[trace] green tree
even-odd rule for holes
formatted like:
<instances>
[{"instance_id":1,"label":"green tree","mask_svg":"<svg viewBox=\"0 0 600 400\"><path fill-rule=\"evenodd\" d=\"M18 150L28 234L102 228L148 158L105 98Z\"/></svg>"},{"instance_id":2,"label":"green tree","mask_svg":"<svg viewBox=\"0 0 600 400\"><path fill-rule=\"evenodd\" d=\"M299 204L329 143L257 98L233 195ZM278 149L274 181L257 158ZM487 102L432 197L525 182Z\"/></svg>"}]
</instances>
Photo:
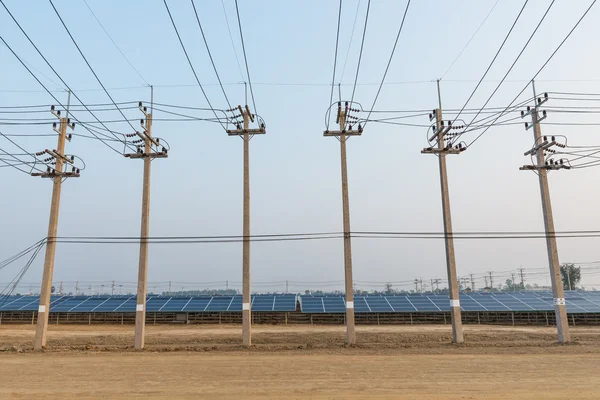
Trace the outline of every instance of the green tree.
<instances>
[{"instance_id":1,"label":"green tree","mask_svg":"<svg viewBox=\"0 0 600 400\"><path fill-rule=\"evenodd\" d=\"M507 279L505 283L505 285L503 289L506 291L517 291L521 290L521 286L520 283L515 282L511 279Z\"/></svg>"},{"instance_id":2,"label":"green tree","mask_svg":"<svg viewBox=\"0 0 600 400\"><path fill-rule=\"evenodd\" d=\"M560 270L562 278L563 288L566 290L574 290L580 282L581 278L580 267L576 267L574 263L567 263L560 266Z\"/></svg>"}]
</instances>

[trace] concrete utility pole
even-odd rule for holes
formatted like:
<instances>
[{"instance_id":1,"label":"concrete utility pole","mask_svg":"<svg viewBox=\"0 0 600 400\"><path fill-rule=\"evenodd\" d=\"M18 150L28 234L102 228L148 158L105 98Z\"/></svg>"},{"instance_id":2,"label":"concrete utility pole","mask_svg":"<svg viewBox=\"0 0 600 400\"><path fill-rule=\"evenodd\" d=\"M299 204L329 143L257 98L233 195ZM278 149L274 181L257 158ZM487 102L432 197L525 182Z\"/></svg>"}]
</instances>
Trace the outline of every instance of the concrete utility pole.
<instances>
[{"instance_id":1,"label":"concrete utility pole","mask_svg":"<svg viewBox=\"0 0 600 400\"><path fill-rule=\"evenodd\" d=\"M525 129L533 127L534 137L534 147L525 153L526 156L535 154L537 165L527 165L520 168L522 170L533 170L538 174L545 228L547 249L553 295L558 339L560 343L570 342L570 336L563 288L558 253L548 181L548 170L569 169L571 168L561 162L545 161L545 154L547 149L556 144L556 140L549 141L542 138L540 121L546 118L546 113L544 109L542 118L539 117L538 108L549 99L546 92L543 99L537 97L533 80L532 85L535 104L532 108L528 106L526 112L521 111L521 118L531 115L532 124L525 123Z\"/></svg>"},{"instance_id":2,"label":"concrete utility pole","mask_svg":"<svg viewBox=\"0 0 600 400\"><path fill-rule=\"evenodd\" d=\"M34 350L41 350L46 346L48 322L54 265L59 212L60 204L62 181L68 177L80 177L80 170L73 166L75 156L65 156L65 142L72 140L72 134L67 135L67 128L74 130L75 124L70 122L68 117L69 109L67 104L66 116L61 118L61 112L51 105L51 113L59 119L59 125L53 122L53 130L58 133L57 149L53 150L47 149L35 155L49 155L44 161L52 163L54 167L48 166L46 172L38 173L32 173L31 175L51 179L53 183L52 195L48 230L40 299L34 345ZM72 168L70 172L65 171L67 164L71 164Z\"/></svg>"},{"instance_id":3,"label":"concrete utility pole","mask_svg":"<svg viewBox=\"0 0 600 400\"><path fill-rule=\"evenodd\" d=\"M489 285L493 292L494 287L493 282L493 272L491 271L488 272L489 276Z\"/></svg>"},{"instance_id":4,"label":"concrete utility pole","mask_svg":"<svg viewBox=\"0 0 600 400\"><path fill-rule=\"evenodd\" d=\"M433 147L425 148L420 152L424 154L434 154L438 157L439 163L441 190L443 217L444 221L445 243L450 304L452 324L452 339L453 343L462 343L464 340L462 324L458 282L457 278L452 225L448 184L446 162L446 154L459 154L466 149L461 145L454 147L445 145L445 137L452 128L452 123L448 120L448 126L444 126L444 122L442 116L441 98L439 80L437 82L439 108L430 113L430 120L436 119L436 122L433 136L429 140L430 142L437 140L437 148Z\"/></svg>"},{"instance_id":5,"label":"concrete utility pole","mask_svg":"<svg viewBox=\"0 0 600 400\"><path fill-rule=\"evenodd\" d=\"M475 285L474 274L472 273L470 274L471 290L474 291L475 291Z\"/></svg>"},{"instance_id":6,"label":"concrete utility pole","mask_svg":"<svg viewBox=\"0 0 600 400\"><path fill-rule=\"evenodd\" d=\"M243 194L243 252L242 315L242 331L243 345L247 347L251 346L251 309L250 276L250 187L249 164L249 140L256 134L265 134L266 130L263 123L258 129L249 129L249 123L255 121L255 117L246 104L243 110L239 104L238 109L243 120L243 128L238 125L236 130L227 130L228 136L238 136L242 138L244 142L244 151Z\"/></svg>"},{"instance_id":7,"label":"concrete utility pole","mask_svg":"<svg viewBox=\"0 0 600 400\"><path fill-rule=\"evenodd\" d=\"M418 293L418 286L419 282L417 278L414 279L415 287L415 293Z\"/></svg>"},{"instance_id":8,"label":"concrete utility pole","mask_svg":"<svg viewBox=\"0 0 600 400\"><path fill-rule=\"evenodd\" d=\"M150 191L151 163L154 158L168 158L167 149L160 144L160 139L152 137L152 114L147 112L147 108L139 101L139 108L146 118L140 120L141 124L144 129L142 133L138 132L126 135L128 137L140 137L132 143L137 144L137 153L125 154L125 157L132 159L144 159L141 225L137 296L136 304L135 343L135 349L140 350L144 348L145 338L145 329L147 282L148 254L148 243L150 215Z\"/></svg>"},{"instance_id":9,"label":"concrete utility pole","mask_svg":"<svg viewBox=\"0 0 600 400\"><path fill-rule=\"evenodd\" d=\"M79 293L79 286L78 281L76 281L75 290L75 295L77 296Z\"/></svg>"},{"instance_id":10,"label":"concrete utility pole","mask_svg":"<svg viewBox=\"0 0 600 400\"><path fill-rule=\"evenodd\" d=\"M346 314L346 343L352 346L356 341L355 326L353 284L350 219L347 170L346 143L349 137L362 135L363 127L359 124L357 130L353 130L352 122L349 121L353 119L349 113L352 111L358 111L351 108L349 102L344 102L344 108L342 111L342 102L338 102L338 107L336 121L339 125L339 130L335 131L324 130L324 136L334 136L340 141L341 165L342 191L343 221L344 241L345 290ZM346 129L347 122L349 129Z\"/></svg>"}]
</instances>

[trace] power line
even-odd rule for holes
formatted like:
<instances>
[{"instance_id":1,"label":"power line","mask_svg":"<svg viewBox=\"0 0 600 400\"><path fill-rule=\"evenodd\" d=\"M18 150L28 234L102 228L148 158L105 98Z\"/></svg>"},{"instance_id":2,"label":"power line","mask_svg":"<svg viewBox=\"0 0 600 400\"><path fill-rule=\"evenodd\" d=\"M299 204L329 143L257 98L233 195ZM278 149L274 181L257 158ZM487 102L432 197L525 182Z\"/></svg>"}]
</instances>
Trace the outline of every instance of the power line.
<instances>
[{"instance_id":1,"label":"power line","mask_svg":"<svg viewBox=\"0 0 600 400\"><path fill-rule=\"evenodd\" d=\"M321 82L253 82L253 86L274 86L287 87L291 86L302 87L318 87L325 86L330 87L331 83ZM437 81L434 79L420 79L422 80L390 81L383 83L387 86L396 85L423 84L433 84ZM590 83L595 82L600 82L600 79L538 79L537 82L557 83L574 82ZM152 86L156 88L173 88L196 87L196 84L153 84ZM106 88L110 91L130 90L139 89L147 89L146 85L128 86ZM42 93L47 91L41 90L16 90L8 89L4 90L0 89L0 93ZM458 80L445 79L444 83L475 83L480 80ZM358 82L356 86L378 86L381 82ZM90 88L86 89L77 89L78 92L91 92L104 91L100 88ZM246 82L223 82L224 86L244 85ZM503 81L509 83L519 83L530 82L522 79L508 80ZM499 79L484 79L483 82L488 83L496 83L500 81ZM202 84L204 87L215 86L219 86L219 82ZM341 86L353 86L355 83L337 83ZM58 90L51 90L52 93L65 92L65 88ZM595 99L586 99L588 100L599 101Z\"/></svg>"},{"instance_id":2,"label":"power line","mask_svg":"<svg viewBox=\"0 0 600 400\"><path fill-rule=\"evenodd\" d=\"M172 24L184 53L199 87L201 90L209 106L213 112L216 118L218 119L216 112L209 99L205 91L203 86L200 81L187 52L180 35L171 13L166 0L163 0L165 6ZM220 124L224 130L226 130L226 126L220 122Z\"/></svg>"},{"instance_id":3,"label":"power line","mask_svg":"<svg viewBox=\"0 0 600 400\"><path fill-rule=\"evenodd\" d=\"M235 57L239 72L241 80L244 81L244 79L242 71L241 66L235 46L230 26L226 9L224 2L224 0L221 0L221 2L225 18L230 40Z\"/></svg>"},{"instance_id":4,"label":"power line","mask_svg":"<svg viewBox=\"0 0 600 400\"><path fill-rule=\"evenodd\" d=\"M496 1L486 16L480 24L477 29L463 48L459 53L457 56L446 70L439 79L441 82L443 79L453 66L463 53L485 23L499 2L499 0L496 0Z\"/></svg>"},{"instance_id":5,"label":"power line","mask_svg":"<svg viewBox=\"0 0 600 400\"><path fill-rule=\"evenodd\" d=\"M573 27L549 57L535 74L532 78L533 81L552 59L559 50L579 25L595 4L597 0L593 0L589 7L586 10ZM509 104L506 108L507 110L518 98L527 88L529 85L528 83L515 97ZM468 148L480 138L491 126L490 126L478 135L467 147ZM496 120L502 116L501 114Z\"/></svg>"},{"instance_id":6,"label":"power line","mask_svg":"<svg viewBox=\"0 0 600 400\"><path fill-rule=\"evenodd\" d=\"M26 163L24 162L13 155L0 148L0 151L6 155L11 157L15 159L17 161L16 165L14 161L10 162L2 158L0 158L0 162L4 163L5 165L0 166L1 167L11 167L16 169L24 173L29 175L31 173L19 167L18 165L22 165Z\"/></svg>"},{"instance_id":7,"label":"power line","mask_svg":"<svg viewBox=\"0 0 600 400\"><path fill-rule=\"evenodd\" d=\"M54 73L82 105L95 118L99 121L97 117L93 114L70 87L66 83L50 63L24 30L10 11L5 5L3 0L0 0L0 2L24 35L42 58ZM39 79L24 63L23 61L0 35L0 40L8 47L11 52L21 63L24 67L45 90L61 107L65 108L58 99ZM102 142L112 150L120 154L120 152L105 142ZM77 118L73 117L78 123Z\"/></svg>"},{"instance_id":8,"label":"power line","mask_svg":"<svg viewBox=\"0 0 600 400\"><path fill-rule=\"evenodd\" d=\"M52 0L49 0L50 3L55 12L67 33L80 54L100 85L103 89L106 94L110 99L122 116L126 119L126 117L120 109L108 91L105 87L100 79L85 56L77 43L66 25L58 11L54 5ZM136 128L128 121L127 121L134 132L136 131Z\"/></svg>"},{"instance_id":9,"label":"power line","mask_svg":"<svg viewBox=\"0 0 600 400\"><path fill-rule=\"evenodd\" d=\"M241 41L243 52L248 82L250 89L251 96L255 113L258 113L255 101L253 90L252 82L250 76L248 63L245 46L242 28L239 10L238 4L238 0L235 0L235 3L238 23Z\"/></svg>"},{"instance_id":10,"label":"power line","mask_svg":"<svg viewBox=\"0 0 600 400\"><path fill-rule=\"evenodd\" d=\"M485 107L496 93L506 78L512 70L526 49L541 25L555 2L555 0L553 0L550 4L532 33L527 41L514 61L494 90L488 98L484 104L481 110ZM466 128L467 130L479 114L479 111L467 126ZM456 139L454 142L460 138L460 134Z\"/></svg>"},{"instance_id":11,"label":"power line","mask_svg":"<svg viewBox=\"0 0 600 400\"><path fill-rule=\"evenodd\" d=\"M224 88L213 58L203 29L201 24L199 18L195 5L194 0L190 0L193 7L197 22L200 30L212 65L218 81L227 103L230 109L232 108Z\"/></svg>"},{"instance_id":12,"label":"power line","mask_svg":"<svg viewBox=\"0 0 600 400\"><path fill-rule=\"evenodd\" d=\"M148 82L135 67L124 53L120 48L106 29L89 5L86 0L83 0L86 6L100 26L105 33L119 52L123 57L129 65L142 80L148 85L150 85Z\"/></svg>"},{"instance_id":13,"label":"power line","mask_svg":"<svg viewBox=\"0 0 600 400\"><path fill-rule=\"evenodd\" d=\"M336 41L334 57L333 73L331 85L331 92L330 96L329 107L333 104L333 97L335 81L336 69L337 65L337 61L339 42L340 25L341 21L342 4L342 0L339 0L339 6L338 17L337 28ZM327 118L326 128L329 130L329 125L330 123L329 118Z\"/></svg>"},{"instance_id":14,"label":"power line","mask_svg":"<svg viewBox=\"0 0 600 400\"><path fill-rule=\"evenodd\" d=\"M390 66L396 49L401 32L402 32L405 20L411 1L412 0L408 0L398 32L387 65L377 92L375 97L370 111L367 116L367 120L369 119L372 112L374 108L382 88ZM366 122L365 125L366 127Z\"/></svg>"},{"instance_id":15,"label":"power line","mask_svg":"<svg viewBox=\"0 0 600 400\"><path fill-rule=\"evenodd\" d=\"M353 102L356 88L359 74L362 57L367 28L371 0L368 0L363 31L362 37L357 66L355 78L352 93L350 105L351 104L352 106Z\"/></svg>"},{"instance_id":16,"label":"power line","mask_svg":"<svg viewBox=\"0 0 600 400\"><path fill-rule=\"evenodd\" d=\"M529 0L525 0L525 1L522 7L512 25L492 60L471 94L465 103L464 108L465 108L474 95L477 90L499 55L517 23L521 16ZM457 118L461 115L462 111L461 110L455 118Z\"/></svg>"},{"instance_id":17,"label":"power line","mask_svg":"<svg viewBox=\"0 0 600 400\"><path fill-rule=\"evenodd\" d=\"M348 45L348 47L345 59L340 78L340 84L343 79L345 72L346 67L349 56L354 35L356 24L360 6L361 0L358 0L357 3L352 29ZM339 23L341 15L339 16L338 17L338 38L339 36ZM341 0L340 2L340 12L341 10ZM337 47L337 42L336 44L336 49ZM330 103L331 105L331 100Z\"/></svg>"},{"instance_id":18,"label":"power line","mask_svg":"<svg viewBox=\"0 0 600 400\"><path fill-rule=\"evenodd\" d=\"M46 87L32 71L24 64L20 58L6 42L3 37L0 36L0 40L6 45L13 54L22 64L26 69L43 88L47 89ZM64 108L62 104L51 92L47 90L48 92L55 101ZM112 150L120 154L122 154L107 143L98 138L100 140L108 147ZM6 123L2 125L26 125L21 123L6 124ZM54 71L62 82L66 85L66 84L58 74ZM99 121L100 121L92 112L88 110L92 116L93 116ZM48 122L41 123L28 123L31 124L37 124L44 125ZM74 92L70 92L76 97L79 100L78 96ZM72 117L79 123L81 122L74 116ZM89 132L93 134L88 128L84 126ZM45 59L44 56L40 53L41 57ZM23 33L27 36L24 30ZM51 68L53 67L49 64L48 64ZM1 0L0 3L4 4ZM35 45L31 42L35 46Z\"/></svg>"}]
</instances>

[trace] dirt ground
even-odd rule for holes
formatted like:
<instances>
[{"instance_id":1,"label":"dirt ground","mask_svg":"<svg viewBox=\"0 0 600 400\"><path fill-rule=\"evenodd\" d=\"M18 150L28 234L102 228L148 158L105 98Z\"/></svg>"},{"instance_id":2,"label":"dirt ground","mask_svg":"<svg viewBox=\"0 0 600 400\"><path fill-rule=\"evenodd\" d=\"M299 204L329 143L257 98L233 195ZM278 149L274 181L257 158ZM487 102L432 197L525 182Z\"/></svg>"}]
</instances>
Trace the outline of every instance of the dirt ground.
<instances>
[{"instance_id":1,"label":"dirt ground","mask_svg":"<svg viewBox=\"0 0 600 400\"><path fill-rule=\"evenodd\" d=\"M52 325L49 331L47 351L37 353L32 350L34 325L0 325L0 399L58 398L63 399L317 399L576 399L600 399L600 327L572 328L573 345L557 345L554 328L525 327L465 326L465 345L450 345L450 327L434 325L410 326L357 326L357 347L349 348L344 346L344 326L253 326L253 348L241 348L241 327L222 325L147 326L146 352L133 351L133 326L82 326Z\"/></svg>"}]
</instances>

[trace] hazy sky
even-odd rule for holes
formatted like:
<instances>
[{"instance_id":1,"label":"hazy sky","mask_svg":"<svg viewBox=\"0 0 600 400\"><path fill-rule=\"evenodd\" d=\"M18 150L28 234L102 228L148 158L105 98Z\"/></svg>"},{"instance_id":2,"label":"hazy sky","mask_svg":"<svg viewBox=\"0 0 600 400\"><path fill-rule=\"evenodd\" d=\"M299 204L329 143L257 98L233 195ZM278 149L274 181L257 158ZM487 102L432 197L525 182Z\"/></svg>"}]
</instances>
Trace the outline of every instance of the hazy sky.
<instances>
[{"instance_id":1,"label":"hazy sky","mask_svg":"<svg viewBox=\"0 0 600 400\"><path fill-rule=\"evenodd\" d=\"M251 232L257 234L342 231L339 142L322 136L332 74L338 1L239 1L249 66L258 110L267 122L268 134L251 140ZM217 123L155 121L153 133L170 141L170 157L152 162L151 236L241 235L242 229L242 140L228 136ZM425 145L426 128L370 123L362 136L348 141L348 168L352 231L415 231L438 232L443 231L437 159L419 152ZM519 124L492 128L468 152L447 158L454 231L543 231L538 181L534 174L517 169L530 161L522 153L532 146L532 133ZM442 76L493 6L496 0L460 1L413 1L387 79L377 104L376 110L427 110L437 107L436 79ZM75 137L66 150L83 158L88 166L79 178L64 183L58 236L139 236L142 171L142 162L121 157L96 140ZM182 51L162 1L87 0L97 16L145 80L155 85L154 102L204 107L206 103ZM253 290L284 290L283 285L261 286L260 282L282 281L325 282L320 284L297 284L294 290L305 287L339 289L343 280L343 245L341 239L251 244ZM384 286L366 282L405 281L416 278L446 278L443 240L357 239L353 240L354 276L360 288ZM56 70L86 103L110 103L69 38L48 2L4 1ZM0 168L2 178L0 250L1 260L46 236L52 183L28 176L11 168ZM85 55L116 101L150 101L150 91L116 49L82 1L55 0L55 4ZM230 288L241 285L242 244L151 245L149 281L197 282L230 281ZM492 59L524 2L500 0L483 27L441 82L443 108L461 108ZM600 8L594 8L536 81L537 92L600 92L599 59L590 43L600 35ZM54 281L121 281L136 286L138 245L58 244ZM488 106L505 107L540 68L592 1L557 0L526 52ZM406 5L402 0L372 0L355 100L370 108L381 79ZM600 222L597 168L550 173L550 181L556 230L593 230ZM545 240L456 240L458 274L547 267ZM223 0L243 74L237 66L221 0L195 2L216 64L232 104L244 104L245 73L233 0ZM228 108L213 71L189 1L168 1L197 73L214 107ZM531 0L488 76L467 107L481 107L515 58L551 1ZM6 48L1 46L0 106L55 103ZM1 7L0 33L22 58L54 81L59 82ZM600 260L598 239L559 239L559 257L563 262ZM342 82L342 98L351 97L367 1L362 0ZM599 144L595 127L546 125L543 134L566 134L573 145ZM345 63L357 1L343 1L338 68L338 79ZM14 138L31 153L55 146L55 137ZM0 125L2 133L53 133L50 125ZM600 122L595 114L549 114L547 122ZM41 253L23 281L40 282L43 257ZM0 271L0 281L10 281L23 263ZM66 102L66 93L42 75L38 76ZM600 277L583 273L584 284L600 286ZM548 107L582 104L550 99ZM6 139L0 138L0 148L18 152ZM120 119L117 112L102 112L102 119ZM139 118L139 110L123 110L130 118ZM112 124L116 131L129 131L127 124ZM28 118L51 118L51 114L28 114ZM425 115L409 122L428 125ZM81 112L77 118L89 121L92 117ZM154 118L169 118L157 111ZM532 95L529 87L521 98ZM472 141L476 132L464 136ZM550 281L540 276L538 284Z\"/></svg>"}]
</instances>

